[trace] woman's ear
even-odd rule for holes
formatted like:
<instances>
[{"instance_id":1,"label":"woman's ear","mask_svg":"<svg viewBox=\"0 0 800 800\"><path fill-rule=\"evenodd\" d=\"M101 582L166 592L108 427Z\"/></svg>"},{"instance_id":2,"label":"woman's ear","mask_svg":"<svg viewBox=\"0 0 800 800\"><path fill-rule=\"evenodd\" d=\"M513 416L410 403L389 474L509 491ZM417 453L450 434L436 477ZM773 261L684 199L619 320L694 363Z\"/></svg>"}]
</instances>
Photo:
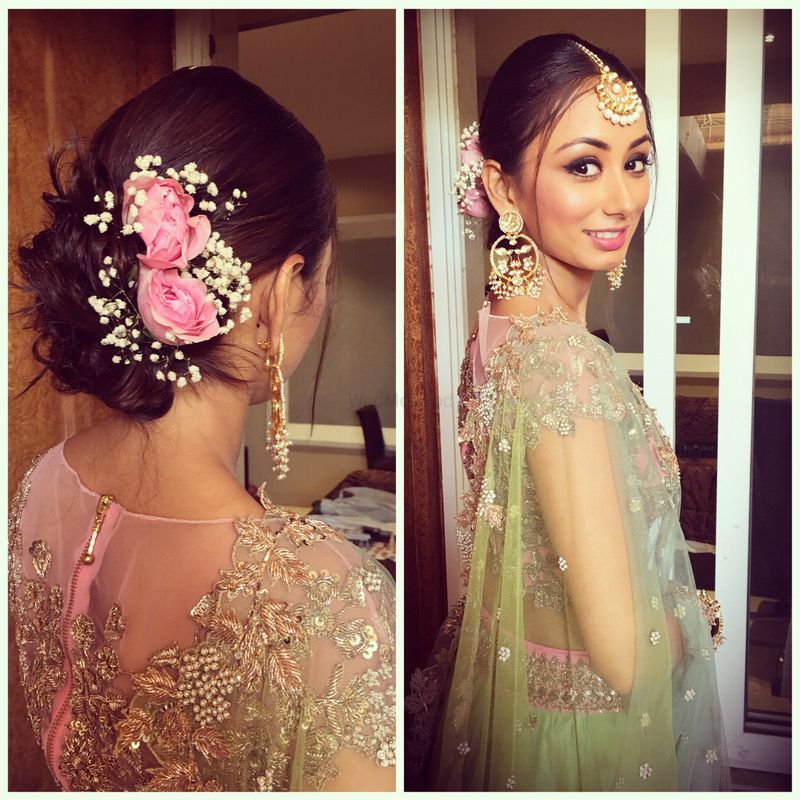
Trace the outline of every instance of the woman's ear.
<instances>
[{"instance_id":1,"label":"woman's ear","mask_svg":"<svg viewBox=\"0 0 800 800\"><path fill-rule=\"evenodd\" d=\"M500 164L492 159L487 159L484 163L482 175L483 184L488 198L498 215L511 210L518 210L516 205L515 192L511 179L504 173Z\"/></svg>"},{"instance_id":2,"label":"woman's ear","mask_svg":"<svg viewBox=\"0 0 800 800\"><path fill-rule=\"evenodd\" d=\"M265 288L261 298L260 309L258 324L266 329L266 335L270 342L277 343L283 330L290 307L290 296L294 277L301 271L304 265L304 258L298 254L293 254L287 258L273 274L272 282Z\"/></svg>"}]
</instances>

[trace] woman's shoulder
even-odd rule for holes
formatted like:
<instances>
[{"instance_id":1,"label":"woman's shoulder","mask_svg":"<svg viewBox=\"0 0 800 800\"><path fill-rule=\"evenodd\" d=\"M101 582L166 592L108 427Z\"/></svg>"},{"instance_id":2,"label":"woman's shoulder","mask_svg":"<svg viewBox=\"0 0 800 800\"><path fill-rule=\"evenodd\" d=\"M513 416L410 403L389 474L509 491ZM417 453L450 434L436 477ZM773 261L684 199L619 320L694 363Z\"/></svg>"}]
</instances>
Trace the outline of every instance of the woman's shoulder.
<instances>
[{"instance_id":1,"label":"woman's shoulder","mask_svg":"<svg viewBox=\"0 0 800 800\"><path fill-rule=\"evenodd\" d=\"M271 548L282 548L284 552L293 553L315 577L321 569L335 579L344 579L353 570L363 576L370 574L380 577L380 583L387 583L383 588L393 590L393 582L388 572L369 554L349 541L344 536L324 522L303 515L273 503L266 491L266 484L259 489L259 506L263 515L260 520L251 516L246 519L236 520L236 525L241 537L243 531L247 542L246 530L254 526L267 528L267 546ZM376 580L369 580L370 584L377 586Z\"/></svg>"}]
</instances>

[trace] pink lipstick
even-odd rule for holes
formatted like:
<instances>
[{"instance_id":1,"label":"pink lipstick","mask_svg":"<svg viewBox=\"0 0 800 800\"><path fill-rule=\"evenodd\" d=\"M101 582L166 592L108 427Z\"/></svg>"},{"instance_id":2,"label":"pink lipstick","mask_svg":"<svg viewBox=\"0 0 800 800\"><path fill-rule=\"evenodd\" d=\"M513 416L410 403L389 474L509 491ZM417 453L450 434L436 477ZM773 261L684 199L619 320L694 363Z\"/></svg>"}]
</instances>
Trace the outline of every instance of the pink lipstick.
<instances>
[{"instance_id":1,"label":"pink lipstick","mask_svg":"<svg viewBox=\"0 0 800 800\"><path fill-rule=\"evenodd\" d=\"M598 248L605 251L612 251L620 249L625 243L628 227L614 228L591 230L584 231Z\"/></svg>"}]
</instances>

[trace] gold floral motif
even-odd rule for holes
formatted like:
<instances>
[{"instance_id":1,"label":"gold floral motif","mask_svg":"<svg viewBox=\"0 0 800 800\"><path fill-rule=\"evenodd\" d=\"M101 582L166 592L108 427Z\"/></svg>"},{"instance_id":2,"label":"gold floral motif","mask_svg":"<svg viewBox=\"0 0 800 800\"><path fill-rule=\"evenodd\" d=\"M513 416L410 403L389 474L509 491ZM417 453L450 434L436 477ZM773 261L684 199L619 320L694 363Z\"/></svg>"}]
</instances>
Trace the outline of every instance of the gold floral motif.
<instances>
[{"instance_id":1,"label":"gold floral motif","mask_svg":"<svg viewBox=\"0 0 800 800\"><path fill-rule=\"evenodd\" d=\"M394 765L394 589L384 570L368 556L353 564L342 577L309 569L299 550L339 537L331 528L274 506L263 494L264 520L238 520L230 567L189 612L198 628L193 647L184 648L172 642L151 655L144 670L130 674L120 662L116 644L125 634L127 624L120 604L111 605L101 628L87 614L78 614L69 624L71 675L66 733L59 759L60 770L72 791L219 791L230 789L271 791L303 786L320 788L337 775L336 756L342 748L350 748L377 765ZM33 728L41 737L43 716L51 713L55 694L67 680L60 641L62 605L61 589L44 583L51 560L46 543L39 539L28 551L40 580L24 579L19 521L29 489L24 481L11 514L10 542L12 600L21 655L21 675ZM315 640L326 638L340 659L333 662L326 688L318 695L307 682L314 663ZM305 600L293 603L271 597L271 586L298 589ZM303 740L302 776L293 773L294 747ZM114 684L122 676L130 689L124 692ZM345 664L356 663L344 679Z\"/></svg>"},{"instance_id":2,"label":"gold floral motif","mask_svg":"<svg viewBox=\"0 0 800 800\"><path fill-rule=\"evenodd\" d=\"M571 712L591 714L598 713L618 712L624 709L622 697L599 676L590 669L588 663L582 660L571 663L558 657L544 654L534 653L529 655L527 665L529 702L531 706L557 712Z\"/></svg>"},{"instance_id":3,"label":"gold floral motif","mask_svg":"<svg viewBox=\"0 0 800 800\"><path fill-rule=\"evenodd\" d=\"M48 544L42 540L34 540L29 549L31 555L34 568L38 576L42 579L46 578L52 559L52 555Z\"/></svg>"},{"instance_id":4,"label":"gold floral motif","mask_svg":"<svg viewBox=\"0 0 800 800\"><path fill-rule=\"evenodd\" d=\"M49 586L43 579L49 569L51 559L49 547L41 540L32 543L30 555L36 560L33 565L39 579L28 579L24 576L20 523L31 485L31 477L42 456L33 461L23 478L11 503L9 516L9 605L15 620L15 639L19 652L19 668L30 722L36 735L41 737L43 722L49 718L56 693L66 680L63 651L60 638L60 624L63 598L60 586Z\"/></svg>"}]
</instances>

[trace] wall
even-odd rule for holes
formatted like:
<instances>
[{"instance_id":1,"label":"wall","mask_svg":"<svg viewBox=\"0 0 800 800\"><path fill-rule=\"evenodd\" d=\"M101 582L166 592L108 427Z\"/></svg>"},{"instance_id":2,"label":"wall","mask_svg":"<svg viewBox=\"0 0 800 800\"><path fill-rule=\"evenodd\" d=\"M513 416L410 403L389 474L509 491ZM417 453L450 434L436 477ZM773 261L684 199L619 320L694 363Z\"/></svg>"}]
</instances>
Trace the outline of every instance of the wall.
<instances>
[{"instance_id":1,"label":"wall","mask_svg":"<svg viewBox=\"0 0 800 800\"><path fill-rule=\"evenodd\" d=\"M342 241L338 257L339 278L328 347L322 373L317 403L316 421L322 424L359 425L354 409L372 401L378 408L384 427L394 427L396 414L395 393L395 295L394 240L371 239L365 241L359 257L349 241ZM307 509L313 501L324 496L351 471L367 467L362 443L349 448L296 445L290 450L290 473L284 481L274 481L269 458L263 448L266 406L262 404L249 409L245 437L248 448L250 484L257 485L267 481L269 495L274 502ZM380 154L329 161L329 168L337 190L338 218L393 214L395 209L395 154ZM318 360L321 330L314 339L304 360L289 383L289 417L292 422L309 422L311 390Z\"/></svg>"},{"instance_id":2,"label":"wall","mask_svg":"<svg viewBox=\"0 0 800 800\"><path fill-rule=\"evenodd\" d=\"M395 212L395 153L382 154L352 158L335 159L328 162L329 171L336 186L338 215L341 217L391 213Z\"/></svg>"},{"instance_id":3,"label":"wall","mask_svg":"<svg viewBox=\"0 0 800 800\"><path fill-rule=\"evenodd\" d=\"M49 145L61 145L75 132L88 136L111 111L172 70L173 12L92 10L90 18L85 11L39 11L17 10L9 12L9 197L9 278L12 283L20 279L15 263L16 245L42 226L44 214L40 195L49 189L45 154ZM19 400L14 397L39 370L31 356L32 333L20 318L11 316L9 323L9 371L10 381L9 426L9 492L13 493L31 458L105 414L105 407L87 397L56 394L46 377ZM8 738L9 788L13 790L55 790L38 743L34 738L17 681L16 648L13 642L13 626L9 626L9 729L14 734ZM19 309L26 301L21 292L10 291L9 311Z\"/></svg>"}]
</instances>

